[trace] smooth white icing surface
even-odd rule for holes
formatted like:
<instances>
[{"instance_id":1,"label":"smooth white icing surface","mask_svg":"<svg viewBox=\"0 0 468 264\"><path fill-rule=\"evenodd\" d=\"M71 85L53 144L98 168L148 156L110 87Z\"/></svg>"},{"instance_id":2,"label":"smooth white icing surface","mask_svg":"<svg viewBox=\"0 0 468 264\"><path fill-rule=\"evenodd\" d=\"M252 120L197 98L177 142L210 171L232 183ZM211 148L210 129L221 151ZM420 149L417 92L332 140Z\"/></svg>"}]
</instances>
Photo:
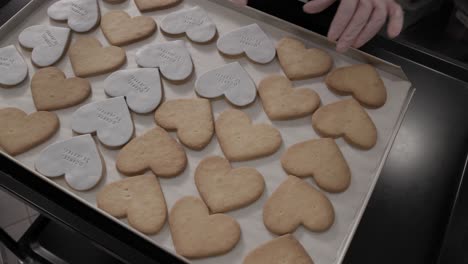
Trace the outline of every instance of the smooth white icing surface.
<instances>
[{"instance_id":1,"label":"smooth white icing surface","mask_svg":"<svg viewBox=\"0 0 468 264\"><path fill-rule=\"evenodd\" d=\"M99 140L105 145L111 147L118 147L128 142L131 138L133 134L134 128L132 119L126 103L124 97L117 97L91 103L81 107L72 114L72 130L81 134L92 133L96 132Z\"/></svg>"},{"instance_id":2,"label":"smooth white icing surface","mask_svg":"<svg viewBox=\"0 0 468 264\"><path fill-rule=\"evenodd\" d=\"M193 71L193 65L191 56L183 41L179 40L168 42L149 44L138 50L136 54L136 62L139 66L149 68L158 68L163 76L172 81L181 81L187 79Z\"/></svg>"},{"instance_id":3,"label":"smooth white icing surface","mask_svg":"<svg viewBox=\"0 0 468 264\"><path fill-rule=\"evenodd\" d=\"M188 38L193 41L203 43L207 42L211 40L215 37L217 31L216 26L209 17L207 13L201 8L197 6L194 7L171 13L164 18L161 23L160 26L163 31L170 34L179 34L186 33Z\"/></svg>"},{"instance_id":4,"label":"smooth white icing surface","mask_svg":"<svg viewBox=\"0 0 468 264\"><path fill-rule=\"evenodd\" d=\"M27 77L28 73L28 68L26 63L21 55L17 49L12 45L0 48L0 85L12 86L20 83Z\"/></svg>"},{"instance_id":5,"label":"smooth white icing surface","mask_svg":"<svg viewBox=\"0 0 468 264\"><path fill-rule=\"evenodd\" d=\"M162 97L162 88L159 71L157 69L149 68L142 68L140 69L130 69L117 71L111 74L105 81L105 93L111 97L124 96L126 97L128 107L134 112L143 114L151 112L160 104Z\"/></svg>"},{"instance_id":6,"label":"smooth white icing surface","mask_svg":"<svg viewBox=\"0 0 468 264\"><path fill-rule=\"evenodd\" d=\"M214 98L223 95L233 104L239 106L244 106L250 104L255 100L257 91L255 83L241 65L237 62L233 62L202 74L197 80L195 84L195 90L200 96L208 98Z\"/></svg>"},{"instance_id":7,"label":"smooth white icing surface","mask_svg":"<svg viewBox=\"0 0 468 264\"><path fill-rule=\"evenodd\" d=\"M55 20L68 20L68 26L73 30L77 32L86 32L90 30L95 26L96 26L100 19L100 15L99 8L97 0L62 0L53 4L48 8L47 13L49 17Z\"/></svg>"},{"instance_id":8,"label":"smooth white icing surface","mask_svg":"<svg viewBox=\"0 0 468 264\"><path fill-rule=\"evenodd\" d=\"M32 54L32 60L34 64L40 67L46 67L52 65L60 59L64 52L64 51L68 44L68 40L70 32L70 29L66 28L41 25L37 25L26 28L22 31L18 37L18 39L21 45L26 48L33 49Z\"/></svg>"},{"instance_id":9,"label":"smooth white icing surface","mask_svg":"<svg viewBox=\"0 0 468 264\"><path fill-rule=\"evenodd\" d=\"M66 182L74 189L80 191L88 190L96 185L99 181L103 172L103 164L96 145L91 135L76 136L66 140L60 141L50 145L40 153L35 163L35 167L38 172L48 177L53 178L65 175Z\"/></svg>"},{"instance_id":10,"label":"smooth white icing surface","mask_svg":"<svg viewBox=\"0 0 468 264\"><path fill-rule=\"evenodd\" d=\"M276 52L275 46L273 42L257 24L253 24L236 29L223 35L218 39L217 44L218 50L227 55L239 55L245 52L248 57L255 62L264 64L270 62L275 58Z\"/></svg>"}]
</instances>

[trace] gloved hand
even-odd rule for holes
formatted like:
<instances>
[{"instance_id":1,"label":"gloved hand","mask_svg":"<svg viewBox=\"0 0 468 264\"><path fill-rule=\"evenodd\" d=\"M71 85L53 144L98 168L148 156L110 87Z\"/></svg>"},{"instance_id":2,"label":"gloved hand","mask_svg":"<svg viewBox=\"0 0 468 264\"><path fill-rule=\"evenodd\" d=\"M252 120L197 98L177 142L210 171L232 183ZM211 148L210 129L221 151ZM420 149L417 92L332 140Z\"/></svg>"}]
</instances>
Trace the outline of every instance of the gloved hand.
<instances>
[{"instance_id":1,"label":"gloved hand","mask_svg":"<svg viewBox=\"0 0 468 264\"><path fill-rule=\"evenodd\" d=\"M387 34L391 39L399 35L403 26L403 12L400 5L394 0L341 0L340 4L328 32L328 39L332 41L337 41L337 51L342 52L346 51L350 47L359 48L377 34L388 18ZM312 0L303 6L304 12L312 14L321 12L333 4L336 0ZM241 5L246 5L248 0L230 0Z\"/></svg>"}]
</instances>

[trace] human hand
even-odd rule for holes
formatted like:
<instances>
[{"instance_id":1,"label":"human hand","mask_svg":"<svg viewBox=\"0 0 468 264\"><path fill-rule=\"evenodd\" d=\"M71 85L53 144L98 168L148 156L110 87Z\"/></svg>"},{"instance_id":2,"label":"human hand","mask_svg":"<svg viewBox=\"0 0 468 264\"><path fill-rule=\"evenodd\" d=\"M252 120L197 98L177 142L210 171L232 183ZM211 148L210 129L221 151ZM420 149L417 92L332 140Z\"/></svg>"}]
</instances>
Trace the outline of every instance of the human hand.
<instances>
[{"instance_id":1,"label":"human hand","mask_svg":"<svg viewBox=\"0 0 468 264\"><path fill-rule=\"evenodd\" d=\"M378 33L380 29L385 23L388 18L387 34L391 39L399 35L403 26L403 12L400 5L394 0L341 0L340 4L328 32L328 39L332 41L337 41L337 51L342 52L346 51L350 47L359 48L367 42ZM337 0L313 0L304 5L303 9L307 13L319 13L333 4Z\"/></svg>"}]
</instances>

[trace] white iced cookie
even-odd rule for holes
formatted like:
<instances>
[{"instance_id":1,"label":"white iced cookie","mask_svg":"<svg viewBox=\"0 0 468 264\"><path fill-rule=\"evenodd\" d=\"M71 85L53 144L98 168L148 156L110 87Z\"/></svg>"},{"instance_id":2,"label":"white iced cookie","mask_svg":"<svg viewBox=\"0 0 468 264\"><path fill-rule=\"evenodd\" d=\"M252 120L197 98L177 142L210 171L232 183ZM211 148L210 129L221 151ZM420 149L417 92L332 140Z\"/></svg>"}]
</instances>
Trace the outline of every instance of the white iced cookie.
<instances>
[{"instance_id":1,"label":"white iced cookie","mask_svg":"<svg viewBox=\"0 0 468 264\"><path fill-rule=\"evenodd\" d=\"M20 34L18 38L20 44L27 49L33 49L32 54L32 61L36 66L45 67L52 65L60 59L64 53L68 45L70 36L70 29L66 28L42 25L36 25L24 29Z\"/></svg>"},{"instance_id":2,"label":"white iced cookie","mask_svg":"<svg viewBox=\"0 0 468 264\"><path fill-rule=\"evenodd\" d=\"M169 80L174 81L182 81L187 79L191 74L193 70L193 65L191 56L183 41L179 40L169 42L150 44L145 46L138 50L136 54L136 62L139 66L147 68L158 68L163 76Z\"/></svg>"},{"instance_id":3,"label":"white iced cookie","mask_svg":"<svg viewBox=\"0 0 468 264\"><path fill-rule=\"evenodd\" d=\"M28 68L26 63L21 55L18 51L13 45L9 45L0 49L0 86L11 86L16 85L20 83L27 77L28 73Z\"/></svg>"},{"instance_id":4,"label":"white iced cookie","mask_svg":"<svg viewBox=\"0 0 468 264\"><path fill-rule=\"evenodd\" d=\"M87 190L95 186L99 181L103 173L103 161L92 136L88 135L77 136L66 140L60 141L50 145L41 152L35 163L35 167L38 172L47 177L54 178L65 175L65 179L69 186L76 190L81 191Z\"/></svg>"},{"instance_id":5,"label":"white iced cookie","mask_svg":"<svg viewBox=\"0 0 468 264\"><path fill-rule=\"evenodd\" d=\"M271 62L275 58L276 50L274 43L257 24L250 24L252 25L245 26L232 31L225 34L220 37L217 42L217 49L223 54L231 56L240 55L245 53L248 58L257 63L264 64Z\"/></svg>"},{"instance_id":6,"label":"white iced cookie","mask_svg":"<svg viewBox=\"0 0 468 264\"><path fill-rule=\"evenodd\" d=\"M100 20L100 15L99 6L97 0L61 0L56 2L49 7L47 11L48 16L53 19L61 21L68 20L68 26L73 30L77 32L86 32L90 30L96 26Z\"/></svg>"},{"instance_id":7,"label":"white iced cookie","mask_svg":"<svg viewBox=\"0 0 468 264\"><path fill-rule=\"evenodd\" d=\"M199 96L207 98L215 98L224 95L228 101L237 106L245 106L251 103L255 100L257 91L255 83L241 65L237 62L233 62L202 74L197 80L195 84L195 90Z\"/></svg>"},{"instance_id":8,"label":"white iced cookie","mask_svg":"<svg viewBox=\"0 0 468 264\"><path fill-rule=\"evenodd\" d=\"M110 75L105 81L105 93L111 97L124 96L126 97L128 107L133 111L137 113L144 114L153 111L160 104L162 97L162 88L159 71L157 69L145 68L138 69L130 69L117 71Z\"/></svg>"},{"instance_id":9,"label":"white iced cookie","mask_svg":"<svg viewBox=\"0 0 468 264\"><path fill-rule=\"evenodd\" d=\"M124 97L116 97L88 104L81 107L72 114L72 130L77 133L82 134L92 133L96 132L98 139L105 145L109 147L115 147L122 146L130 140L133 134L134 128L130 113L126 104Z\"/></svg>"},{"instance_id":10,"label":"white iced cookie","mask_svg":"<svg viewBox=\"0 0 468 264\"><path fill-rule=\"evenodd\" d=\"M166 16L161 23L160 27L162 31L168 34L176 35L185 33L189 39L195 42L204 43L211 41L216 35L217 30L215 25L209 17L207 13L201 8L197 6L187 9L172 13Z\"/></svg>"}]
</instances>

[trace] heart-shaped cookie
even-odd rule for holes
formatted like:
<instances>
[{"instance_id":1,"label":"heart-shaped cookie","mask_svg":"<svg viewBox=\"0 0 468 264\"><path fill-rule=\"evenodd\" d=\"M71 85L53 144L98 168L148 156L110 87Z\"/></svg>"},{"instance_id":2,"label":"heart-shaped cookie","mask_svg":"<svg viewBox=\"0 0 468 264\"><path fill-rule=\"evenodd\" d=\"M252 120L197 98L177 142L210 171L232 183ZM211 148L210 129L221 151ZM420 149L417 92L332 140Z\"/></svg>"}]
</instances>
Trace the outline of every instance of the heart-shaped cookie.
<instances>
[{"instance_id":1,"label":"heart-shaped cookie","mask_svg":"<svg viewBox=\"0 0 468 264\"><path fill-rule=\"evenodd\" d=\"M282 140L280 132L272 126L267 124L261 124L253 125L251 120L247 114L239 110L233 109L229 109L220 114L215 123L215 129L218 140L222 150L227 159L231 161L242 161L254 159L270 155L276 152L280 147L282 143Z\"/></svg>"},{"instance_id":2,"label":"heart-shaped cookie","mask_svg":"<svg viewBox=\"0 0 468 264\"><path fill-rule=\"evenodd\" d=\"M32 78L31 83L31 89L33 100L37 110L55 110L70 107L79 104L88 98L91 93L91 87L88 80L77 77L69 78L67 79L64 73L59 69L55 67L47 67L49 68L44 68L37 71Z\"/></svg>"},{"instance_id":3,"label":"heart-shaped cookie","mask_svg":"<svg viewBox=\"0 0 468 264\"><path fill-rule=\"evenodd\" d=\"M118 154L116 164L117 169L122 173L126 175L135 175L140 174L150 169L156 175L160 177L173 177L178 175L183 172L187 164L187 159L184 148L180 145L163 129L159 127L155 127L142 135L131 140Z\"/></svg>"},{"instance_id":4,"label":"heart-shaped cookie","mask_svg":"<svg viewBox=\"0 0 468 264\"><path fill-rule=\"evenodd\" d=\"M329 73L326 78L325 82L329 89L341 93L352 94L354 98L364 105L372 107L380 107L384 105L387 98L387 94L385 86L383 82L375 68L368 64L361 64L338 68Z\"/></svg>"},{"instance_id":5,"label":"heart-shaped cookie","mask_svg":"<svg viewBox=\"0 0 468 264\"><path fill-rule=\"evenodd\" d=\"M129 108L136 113L144 114L153 111L160 103L162 99L162 86L159 71L156 69L127 69L114 72L105 80L105 93L110 96L114 97L119 96L125 96Z\"/></svg>"},{"instance_id":6,"label":"heart-shaped cookie","mask_svg":"<svg viewBox=\"0 0 468 264\"><path fill-rule=\"evenodd\" d=\"M54 135L59 128L59 119L55 113L42 111L33 113L28 115L20 109L14 108L5 108L0 110L0 125L0 144L1 148L11 155L17 155L26 151L44 142Z\"/></svg>"},{"instance_id":7,"label":"heart-shaped cookie","mask_svg":"<svg viewBox=\"0 0 468 264\"><path fill-rule=\"evenodd\" d=\"M70 29L58 27L42 25L37 25L26 28L22 31L18 37L19 43L25 48L32 49L32 55L31 59L34 64L39 67L47 67L57 62L63 55L68 47L70 35Z\"/></svg>"},{"instance_id":8,"label":"heart-shaped cookie","mask_svg":"<svg viewBox=\"0 0 468 264\"><path fill-rule=\"evenodd\" d=\"M229 102L237 106L245 106L251 103L255 100L257 91L255 83L250 76L238 62L233 62L211 70L201 75L197 80L195 84L195 90L199 96L207 98L215 98L224 95Z\"/></svg>"},{"instance_id":9,"label":"heart-shaped cookie","mask_svg":"<svg viewBox=\"0 0 468 264\"><path fill-rule=\"evenodd\" d=\"M87 77L101 74L113 71L122 66L126 61L126 57L125 50L119 47L114 46L102 47L101 43L96 39L92 37L80 37L70 46L69 56L73 70L76 76L81 77Z\"/></svg>"},{"instance_id":10,"label":"heart-shaped cookie","mask_svg":"<svg viewBox=\"0 0 468 264\"><path fill-rule=\"evenodd\" d=\"M300 243L292 234L287 234L280 237L275 238L259 246L250 252L244 259L243 264L314 264L310 256L309 256L304 248Z\"/></svg>"},{"instance_id":11,"label":"heart-shaped cookie","mask_svg":"<svg viewBox=\"0 0 468 264\"><path fill-rule=\"evenodd\" d=\"M175 203L170 212L169 219L169 225L175 249L178 254L188 258L199 258L219 255L224 254L232 250L239 241L241 232L240 227L236 220L229 216L222 214L217 214L209 215L209 210L200 198L186 196Z\"/></svg>"},{"instance_id":12,"label":"heart-shaped cookie","mask_svg":"<svg viewBox=\"0 0 468 264\"><path fill-rule=\"evenodd\" d=\"M263 107L266 113L271 120L284 120L298 118L306 116L314 112L320 106L320 97L315 91L306 88L294 89L291 82L288 78L278 75L274 75L265 78L260 82L258 91L261 99Z\"/></svg>"},{"instance_id":13,"label":"heart-shaped cookie","mask_svg":"<svg viewBox=\"0 0 468 264\"><path fill-rule=\"evenodd\" d=\"M99 140L105 145L109 147L118 147L123 145L129 141L133 135L134 127L131 116L125 101L124 97L116 97L96 102L90 103L81 107L73 113L71 122L73 131L80 134L96 133Z\"/></svg>"},{"instance_id":14,"label":"heart-shaped cookie","mask_svg":"<svg viewBox=\"0 0 468 264\"><path fill-rule=\"evenodd\" d=\"M61 21L68 20L68 26L73 30L77 32L86 32L94 28L98 24L100 19L100 15L99 6L97 0L61 0L56 2L49 7L47 11L48 16L52 19Z\"/></svg>"},{"instance_id":15,"label":"heart-shaped cookie","mask_svg":"<svg viewBox=\"0 0 468 264\"><path fill-rule=\"evenodd\" d=\"M287 77L291 80L299 80L311 78L323 75L329 71L333 65L333 61L330 55L321 49L313 48L306 49L305 44L294 38L285 37L278 42L277 49L278 58L281 66Z\"/></svg>"},{"instance_id":16,"label":"heart-shaped cookie","mask_svg":"<svg viewBox=\"0 0 468 264\"><path fill-rule=\"evenodd\" d=\"M190 53L185 46L184 41L179 40L169 42L149 44L138 50L136 54L136 61L139 66L149 68L158 68L163 76L169 80L180 82L188 79L192 73L193 69L193 65Z\"/></svg>"},{"instance_id":17,"label":"heart-shaped cookie","mask_svg":"<svg viewBox=\"0 0 468 264\"><path fill-rule=\"evenodd\" d=\"M166 33L171 35L175 35L186 34L189 39L195 42L202 43L206 43L212 40L216 35L217 31L216 26L209 17L207 13L201 8L197 6L191 8L172 13L166 16L161 23L161 30Z\"/></svg>"},{"instance_id":18,"label":"heart-shaped cookie","mask_svg":"<svg viewBox=\"0 0 468 264\"><path fill-rule=\"evenodd\" d=\"M268 230L276 234L281 235L294 232L301 224L310 231L321 232L330 228L334 221L334 210L332 205L328 198L322 193L304 181L294 176L289 176L273 193L268 199L263 208L263 217L264 223Z\"/></svg>"},{"instance_id":19,"label":"heart-shaped cookie","mask_svg":"<svg viewBox=\"0 0 468 264\"><path fill-rule=\"evenodd\" d=\"M0 48L0 86L4 86L7 87L16 85L20 83L25 80L28 74L28 67L26 63L23 58L14 45L10 45L5 47Z\"/></svg>"},{"instance_id":20,"label":"heart-shaped cookie","mask_svg":"<svg viewBox=\"0 0 468 264\"><path fill-rule=\"evenodd\" d=\"M142 12L146 12L163 9L171 7L177 5L183 1L181 0L135 0L135 3L138 9Z\"/></svg>"},{"instance_id":21,"label":"heart-shaped cookie","mask_svg":"<svg viewBox=\"0 0 468 264\"><path fill-rule=\"evenodd\" d=\"M264 64L271 62L276 57L276 50L273 42L257 24L252 24L234 30L223 35L217 40L217 49L223 54L230 56L245 54L248 58L257 63Z\"/></svg>"},{"instance_id":22,"label":"heart-shaped cookie","mask_svg":"<svg viewBox=\"0 0 468 264\"><path fill-rule=\"evenodd\" d=\"M50 178L54 178L65 175L65 179L69 186L74 189L80 191L84 191L92 188L98 183L103 173L103 161L95 143L91 135L88 134L74 137L51 144L40 153L35 163L36 170L43 175Z\"/></svg>"},{"instance_id":23,"label":"heart-shaped cookie","mask_svg":"<svg viewBox=\"0 0 468 264\"><path fill-rule=\"evenodd\" d=\"M164 102L157 110L155 114L155 119L158 125L166 129L173 130L177 130L177 135L181 143L192 149L198 150L202 149L210 142L214 132L213 116L210 102L205 99L196 98L192 99L177 99Z\"/></svg>"},{"instance_id":24,"label":"heart-shaped cookie","mask_svg":"<svg viewBox=\"0 0 468 264\"><path fill-rule=\"evenodd\" d=\"M310 140L298 143L288 148L281 158L281 163L284 169L288 174L300 177L313 177L318 186L323 189L330 192L341 192L347 189L350 183L351 172L345 159L338 146L334 140L330 138L323 138Z\"/></svg>"},{"instance_id":25,"label":"heart-shaped cookie","mask_svg":"<svg viewBox=\"0 0 468 264\"><path fill-rule=\"evenodd\" d=\"M246 206L256 201L262 194L264 190L264 181L263 177L256 169L245 167L233 169L228 160L218 156L212 156L201 161L195 171L195 183L202 198L212 213L222 213Z\"/></svg>"},{"instance_id":26,"label":"heart-shaped cookie","mask_svg":"<svg viewBox=\"0 0 468 264\"><path fill-rule=\"evenodd\" d=\"M130 225L141 232L150 235L158 233L165 223L167 214L166 202L157 177L152 174L147 174L128 178L114 182L102 188L97 195L97 206L111 215L118 218L122 218L127 217Z\"/></svg>"},{"instance_id":27,"label":"heart-shaped cookie","mask_svg":"<svg viewBox=\"0 0 468 264\"><path fill-rule=\"evenodd\" d=\"M359 148L366 149L372 148L377 143L377 130L372 120L362 106L355 100L351 98L326 105L318 109L312 116L312 124L315 130L322 135L328 137L343 137L349 143Z\"/></svg>"},{"instance_id":28,"label":"heart-shaped cookie","mask_svg":"<svg viewBox=\"0 0 468 264\"><path fill-rule=\"evenodd\" d=\"M157 28L156 23L153 18L144 16L137 16L132 18L124 11L117 10L106 13L102 18L101 23L101 28L103 33L110 44L117 46L121 46L136 42L146 38L154 34Z\"/></svg>"}]
</instances>

